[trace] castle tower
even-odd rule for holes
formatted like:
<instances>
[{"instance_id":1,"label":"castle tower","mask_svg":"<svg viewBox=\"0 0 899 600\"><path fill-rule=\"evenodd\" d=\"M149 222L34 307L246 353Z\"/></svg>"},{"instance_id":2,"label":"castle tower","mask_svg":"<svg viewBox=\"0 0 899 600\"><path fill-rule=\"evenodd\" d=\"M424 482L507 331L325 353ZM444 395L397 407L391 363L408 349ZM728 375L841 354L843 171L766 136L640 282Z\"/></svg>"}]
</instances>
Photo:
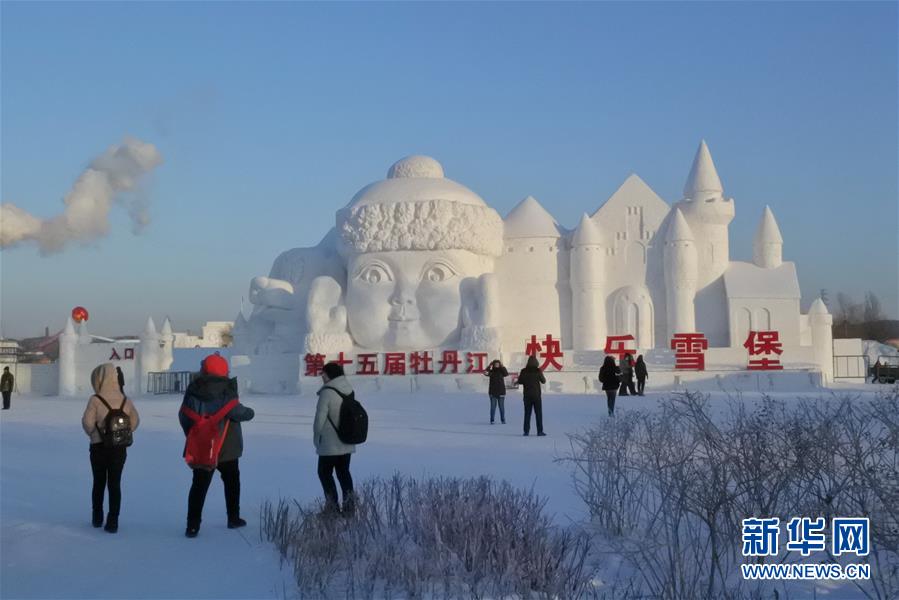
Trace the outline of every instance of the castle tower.
<instances>
[{"instance_id":1,"label":"castle tower","mask_svg":"<svg viewBox=\"0 0 899 600\"><path fill-rule=\"evenodd\" d=\"M171 366L173 362L173 357L174 335L170 319L166 316L160 334L161 345L159 370L168 370Z\"/></svg>"},{"instance_id":2,"label":"castle tower","mask_svg":"<svg viewBox=\"0 0 899 600\"><path fill-rule=\"evenodd\" d=\"M764 268L776 268L782 264L782 258L783 238L770 207L766 206L754 238L753 249L753 262L758 266Z\"/></svg>"},{"instance_id":3,"label":"castle tower","mask_svg":"<svg viewBox=\"0 0 899 600\"><path fill-rule=\"evenodd\" d=\"M600 231L585 213L572 237L570 253L570 283L572 294L572 346L574 350L597 350L603 348L607 331L605 297L603 290L605 275L605 264Z\"/></svg>"},{"instance_id":4,"label":"castle tower","mask_svg":"<svg viewBox=\"0 0 899 600\"><path fill-rule=\"evenodd\" d=\"M696 246L693 234L680 209L675 208L664 242L664 266L668 335L669 340L676 333L691 333L696 331L694 299L696 294L698 275L698 260Z\"/></svg>"},{"instance_id":5,"label":"castle tower","mask_svg":"<svg viewBox=\"0 0 899 600\"><path fill-rule=\"evenodd\" d=\"M152 317L149 316L144 330L141 334L139 340L139 359L137 373L137 394L143 393L147 390L148 378L148 373L159 370L159 365L161 361L161 341Z\"/></svg>"},{"instance_id":6,"label":"castle tower","mask_svg":"<svg viewBox=\"0 0 899 600\"><path fill-rule=\"evenodd\" d=\"M76 381L76 348L78 339L72 319L69 316L63 331L59 336L58 340L59 344L58 373L58 394L61 396L68 396L77 394Z\"/></svg>"},{"instance_id":7,"label":"castle tower","mask_svg":"<svg viewBox=\"0 0 899 600\"><path fill-rule=\"evenodd\" d=\"M722 185L707 145L703 139L696 154L683 191L684 197L677 205L682 212L695 238L698 260L698 287L702 288L722 275L729 265L729 245L728 226L735 214L733 199L729 199L724 196Z\"/></svg>"},{"instance_id":8,"label":"castle tower","mask_svg":"<svg viewBox=\"0 0 899 600\"><path fill-rule=\"evenodd\" d=\"M92 338L88 330L87 323L86 320L80 322L78 326L77 339L77 344L88 344L92 343Z\"/></svg>"},{"instance_id":9,"label":"castle tower","mask_svg":"<svg viewBox=\"0 0 899 600\"><path fill-rule=\"evenodd\" d=\"M814 351L815 360L820 366L825 385L833 381L833 336L832 331L833 317L829 313L822 299L818 298L814 301L809 310L808 317Z\"/></svg>"},{"instance_id":10,"label":"castle tower","mask_svg":"<svg viewBox=\"0 0 899 600\"><path fill-rule=\"evenodd\" d=\"M496 262L496 273L503 284L499 290L503 312L500 317L504 332L511 332L512 337L505 337L501 342L506 351L523 352L526 338L533 334L541 338L547 333L563 341L563 347L568 347L569 340L564 338L571 330L562 323L562 306L570 306L568 277L569 261L565 244L558 224L552 216L535 198L528 196L512 209L504 220L504 253ZM564 282L563 290L559 282Z\"/></svg>"}]
</instances>

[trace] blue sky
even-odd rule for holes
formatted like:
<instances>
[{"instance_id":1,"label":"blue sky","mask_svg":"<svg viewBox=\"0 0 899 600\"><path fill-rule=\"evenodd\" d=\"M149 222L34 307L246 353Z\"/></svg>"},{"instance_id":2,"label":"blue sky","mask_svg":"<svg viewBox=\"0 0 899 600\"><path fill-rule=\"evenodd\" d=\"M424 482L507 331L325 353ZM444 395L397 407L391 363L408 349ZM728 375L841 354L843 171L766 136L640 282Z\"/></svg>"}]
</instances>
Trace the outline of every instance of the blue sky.
<instances>
[{"instance_id":1,"label":"blue sky","mask_svg":"<svg viewBox=\"0 0 899 600\"><path fill-rule=\"evenodd\" d=\"M148 314L171 317L177 330L197 329L204 320L233 319L253 275L267 274L275 255L288 248L316 244L333 223L334 212L365 184L381 178L394 160L416 152L440 159L448 176L474 189L503 215L525 195L535 195L565 226L574 227L581 212L592 212L634 171L668 202L678 201L697 143L707 139L727 193L736 199L737 216L731 226L731 259L750 259L752 236L765 204L771 204L786 241L784 259L797 261L804 307L824 288L851 293L877 292L891 317L899 316L899 204L897 197L897 3L451 3L2 3L2 198L43 217L59 213L63 197L90 159L127 134L156 144L165 160L142 191L151 199L152 224L141 236L132 235L125 210L116 211L109 237L47 258L26 246L0 254L2 333L19 337L59 328L73 305L89 307L92 332L113 334L139 331Z\"/></svg>"}]
</instances>

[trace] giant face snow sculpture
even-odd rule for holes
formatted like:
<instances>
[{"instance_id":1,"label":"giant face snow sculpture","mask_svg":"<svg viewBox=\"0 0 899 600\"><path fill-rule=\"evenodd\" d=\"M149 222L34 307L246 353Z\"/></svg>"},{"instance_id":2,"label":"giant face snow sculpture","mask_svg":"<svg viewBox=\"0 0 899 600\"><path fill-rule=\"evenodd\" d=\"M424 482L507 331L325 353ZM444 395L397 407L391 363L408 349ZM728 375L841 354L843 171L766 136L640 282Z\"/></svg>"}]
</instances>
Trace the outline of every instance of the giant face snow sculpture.
<instances>
[{"instance_id":1,"label":"giant face snow sculpture","mask_svg":"<svg viewBox=\"0 0 899 600\"><path fill-rule=\"evenodd\" d=\"M499 337L495 319L497 299L493 260L502 252L502 221L498 214L469 189L444 177L441 165L429 157L411 156L393 164L386 179L363 188L337 216L337 249L346 261L346 282L320 277L312 283L307 304L308 351L333 351L346 344L338 334L347 331L357 347L381 350L410 350L436 348L459 341L466 348L497 348Z\"/></svg>"}]
</instances>

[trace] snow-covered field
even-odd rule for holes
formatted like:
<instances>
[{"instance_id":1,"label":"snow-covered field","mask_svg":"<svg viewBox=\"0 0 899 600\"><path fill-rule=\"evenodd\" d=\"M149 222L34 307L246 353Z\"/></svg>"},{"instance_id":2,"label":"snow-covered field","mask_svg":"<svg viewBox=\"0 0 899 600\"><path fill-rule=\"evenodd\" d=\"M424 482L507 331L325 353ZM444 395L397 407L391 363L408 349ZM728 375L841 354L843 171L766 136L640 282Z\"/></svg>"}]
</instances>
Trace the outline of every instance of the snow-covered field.
<instances>
[{"instance_id":1,"label":"snow-covered field","mask_svg":"<svg viewBox=\"0 0 899 600\"><path fill-rule=\"evenodd\" d=\"M244 425L245 453L241 460L242 512L250 525L242 530L227 530L221 482L216 478L208 495L200 537L192 540L183 537L190 472L181 459L183 436L176 417L181 397L161 396L137 399L142 422L129 453L123 479L123 501L119 533L112 535L90 526L90 474L87 439L79 424L86 399L14 396L12 410L0 414L0 563L0 598L266 598L292 596L292 573L280 569L276 552L259 539L258 512L261 500L286 496L304 502L318 498L321 492L316 473L311 431L314 397L246 396L242 401L256 410L256 420ZM357 480L400 472L407 475L489 476L533 489L548 499L547 508L560 524L584 519L586 511L572 489L568 467L553 461L568 449L566 434L605 417L605 397L552 395L544 397L544 421L548 437L522 437L522 404L518 393L507 396L507 425L489 425L487 394L390 395L382 393L360 397L370 414L370 440L353 456L352 473ZM645 397L620 398L617 411L652 408L660 396L650 393ZM854 394L871 394L878 386L843 388ZM716 405L725 403L724 393L712 396ZM743 395L748 402L758 396Z\"/></svg>"}]
</instances>

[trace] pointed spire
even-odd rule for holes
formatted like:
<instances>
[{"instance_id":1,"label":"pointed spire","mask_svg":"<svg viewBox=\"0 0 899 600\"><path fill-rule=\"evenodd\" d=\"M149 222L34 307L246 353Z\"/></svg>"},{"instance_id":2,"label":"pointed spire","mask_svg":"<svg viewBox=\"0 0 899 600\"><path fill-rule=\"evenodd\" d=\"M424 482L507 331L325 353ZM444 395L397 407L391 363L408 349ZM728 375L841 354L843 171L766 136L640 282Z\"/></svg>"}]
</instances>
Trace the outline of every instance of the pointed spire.
<instances>
[{"instance_id":1,"label":"pointed spire","mask_svg":"<svg viewBox=\"0 0 899 600\"><path fill-rule=\"evenodd\" d=\"M759 243L770 243L783 244L783 239L780 231L770 207L767 204L764 209L763 214L756 233L756 241Z\"/></svg>"},{"instance_id":2,"label":"pointed spire","mask_svg":"<svg viewBox=\"0 0 899 600\"><path fill-rule=\"evenodd\" d=\"M158 335L155 323L152 318L152 316L149 316L143 333L141 337L157 337Z\"/></svg>"},{"instance_id":3,"label":"pointed spire","mask_svg":"<svg viewBox=\"0 0 899 600\"><path fill-rule=\"evenodd\" d=\"M679 241L694 241L694 236L683 214L679 208L675 208L672 219L669 225L665 240L666 243L671 243Z\"/></svg>"},{"instance_id":4,"label":"pointed spire","mask_svg":"<svg viewBox=\"0 0 899 600\"><path fill-rule=\"evenodd\" d=\"M754 239L753 246L753 262L758 266L764 268L776 268L782 264L782 255L783 239L770 208L766 205Z\"/></svg>"},{"instance_id":5,"label":"pointed spire","mask_svg":"<svg viewBox=\"0 0 899 600\"><path fill-rule=\"evenodd\" d=\"M171 323L169 318L167 316L165 319L160 333L163 336L168 337L172 336L173 332Z\"/></svg>"},{"instance_id":6,"label":"pointed spire","mask_svg":"<svg viewBox=\"0 0 899 600\"><path fill-rule=\"evenodd\" d=\"M723 188L706 142L702 140L697 151L683 191L684 199L702 200L710 197L723 196Z\"/></svg>"},{"instance_id":7,"label":"pointed spire","mask_svg":"<svg viewBox=\"0 0 899 600\"><path fill-rule=\"evenodd\" d=\"M599 229L586 213L584 213L574 234L571 242L573 247L581 247L591 245L601 245L601 234Z\"/></svg>"},{"instance_id":8,"label":"pointed spire","mask_svg":"<svg viewBox=\"0 0 899 600\"><path fill-rule=\"evenodd\" d=\"M74 323L71 317L67 317L66 324L62 333L62 335L66 336L70 336L75 337L75 330Z\"/></svg>"},{"instance_id":9,"label":"pointed spire","mask_svg":"<svg viewBox=\"0 0 899 600\"><path fill-rule=\"evenodd\" d=\"M244 331L248 324L241 310L235 320L234 324L232 328L232 334Z\"/></svg>"},{"instance_id":10,"label":"pointed spire","mask_svg":"<svg viewBox=\"0 0 899 600\"><path fill-rule=\"evenodd\" d=\"M82 343L91 343L92 339L87 326L87 320L79 322L78 333L79 341Z\"/></svg>"},{"instance_id":11,"label":"pointed spire","mask_svg":"<svg viewBox=\"0 0 899 600\"><path fill-rule=\"evenodd\" d=\"M561 237L558 224L549 212L532 196L528 196L513 208L504 220L504 237L508 239L516 238L547 237L557 238Z\"/></svg>"}]
</instances>

